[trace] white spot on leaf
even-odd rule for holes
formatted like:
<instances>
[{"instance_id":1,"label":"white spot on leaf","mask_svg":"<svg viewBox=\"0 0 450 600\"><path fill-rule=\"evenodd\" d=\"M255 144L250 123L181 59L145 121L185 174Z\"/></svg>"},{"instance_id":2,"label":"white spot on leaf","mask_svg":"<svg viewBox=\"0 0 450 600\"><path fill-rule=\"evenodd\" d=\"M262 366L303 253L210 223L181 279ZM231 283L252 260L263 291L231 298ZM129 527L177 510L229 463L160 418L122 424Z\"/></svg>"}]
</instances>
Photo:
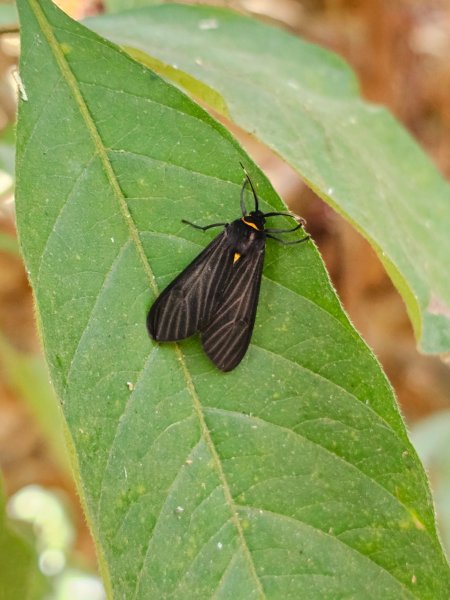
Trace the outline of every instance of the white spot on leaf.
<instances>
[{"instance_id":1,"label":"white spot on leaf","mask_svg":"<svg viewBox=\"0 0 450 600\"><path fill-rule=\"evenodd\" d=\"M211 30L218 29L219 25L218 20L214 18L210 18L212 19L204 19L199 21L198 26L200 30Z\"/></svg>"}]
</instances>

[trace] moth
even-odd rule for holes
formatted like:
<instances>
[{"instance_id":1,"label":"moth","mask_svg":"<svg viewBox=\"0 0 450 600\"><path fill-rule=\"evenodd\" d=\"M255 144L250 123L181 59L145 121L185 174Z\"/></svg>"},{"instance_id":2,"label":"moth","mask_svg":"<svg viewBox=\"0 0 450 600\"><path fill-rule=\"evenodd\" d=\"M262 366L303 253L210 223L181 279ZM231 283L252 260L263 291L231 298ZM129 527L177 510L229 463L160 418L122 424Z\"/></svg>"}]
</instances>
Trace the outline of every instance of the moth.
<instances>
[{"instance_id":1,"label":"moth","mask_svg":"<svg viewBox=\"0 0 450 600\"><path fill-rule=\"evenodd\" d=\"M290 233L304 227L306 221L289 213L279 212L263 213L259 208L259 201L253 184L246 170L241 163L245 176L240 196L241 217L229 223L213 223L203 227L182 219L182 222L203 231L217 227L224 227L222 232L166 287L153 304L148 314L147 325L150 336L157 342L176 342L199 332L203 349L207 355L220 370L225 372L234 369L242 360L249 346L255 321L263 267L266 239L270 238L286 245L302 243L310 239L309 234L295 241L286 241L274 234ZM286 216L296 220L296 225L289 229L265 228L266 218ZM245 200L246 185L250 185L255 204L254 210L247 212Z\"/></svg>"}]
</instances>

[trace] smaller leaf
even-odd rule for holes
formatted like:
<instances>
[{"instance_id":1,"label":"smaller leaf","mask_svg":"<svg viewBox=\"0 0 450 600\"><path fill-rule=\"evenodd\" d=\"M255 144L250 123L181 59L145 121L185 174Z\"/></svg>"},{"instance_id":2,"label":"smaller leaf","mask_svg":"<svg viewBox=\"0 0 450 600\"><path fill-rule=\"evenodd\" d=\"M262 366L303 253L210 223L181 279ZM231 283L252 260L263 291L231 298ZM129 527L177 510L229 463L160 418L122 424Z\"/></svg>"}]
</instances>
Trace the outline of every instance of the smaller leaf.
<instances>
[{"instance_id":1,"label":"smaller leaf","mask_svg":"<svg viewBox=\"0 0 450 600\"><path fill-rule=\"evenodd\" d=\"M0 332L0 363L2 367L2 374L10 386L16 390L33 414L52 450L54 457L65 470L69 468L67 453L63 433L63 423L55 394L49 380L48 370L42 356L22 353L15 349Z\"/></svg>"},{"instance_id":2,"label":"smaller leaf","mask_svg":"<svg viewBox=\"0 0 450 600\"><path fill-rule=\"evenodd\" d=\"M119 12L137 8L159 4L164 3L164 0L105 0L105 6L108 12Z\"/></svg>"},{"instance_id":3,"label":"smaller leaf","mask_svg":"<svg viewBox=\"0 0 450 600\"><path fill-rule=\"evenodd\" d=\"M18 532L11 521L7 517L5 513L5 499L2 482L0 480L0 600L39 600L38 591L42 589L42 576L38 570L37 559L34 549Z\"/></svg>"},{"instance_id":4,"label":"smaller leaf","mask_svg":"<svg viewBox=\"0 0 450 600\"><path fill-rule=\"evenodd\" d=\"M448 258L450 254L450 211L448 207L449 185L417 144L383 107L364 102L358 94L357 80L346 64L337 56L274 27L218 7L161 4L119 14L105 15L85 21L89 27L126 48L133 48L133 56L148 54L162 73L206 103L214 90L215 110L226 105L225 115L264 143L291 165L317 194L348 219L371 243L404 299L421 349L432 354L450 350L450 279L448 275ZM193 85L195 79L206 87L209 97L203 96L201 84Z\"/></svg>"},{"instance_id":5,"label":"smaller leaf","mask_svg":"<svg viewBox=\"0 0 450 600\"><path fill-rule=\"evenodd\" d=\"M0 32L3 28L3 30L18 26L18 19L17 10L14 2L5 2L0 7Z\"/></svg>"},{"instance_id":6,"label":"smaller leaf","mask_svg":"<svg viewBox=\"0 0 450 600\"><path fill-rule=\"evenodd\" d=\"M0 251L6 252L15 256L20 257L19 245L15 237L12 236L3 232L0 232Z\"/></svg>"}]
</instances>

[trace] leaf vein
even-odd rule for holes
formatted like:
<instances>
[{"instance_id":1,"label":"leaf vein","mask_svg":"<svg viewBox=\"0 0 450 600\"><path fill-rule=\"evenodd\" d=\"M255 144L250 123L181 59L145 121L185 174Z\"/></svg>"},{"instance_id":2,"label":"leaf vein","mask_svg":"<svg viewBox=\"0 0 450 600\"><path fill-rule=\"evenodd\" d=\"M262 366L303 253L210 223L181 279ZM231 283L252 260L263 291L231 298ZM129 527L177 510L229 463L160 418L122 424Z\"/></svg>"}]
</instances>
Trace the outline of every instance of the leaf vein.
<instances>
[{"instance_id":1,"label":"leaf vein","mask_svg":"<svg viewBox=\"0 0 450 600\"><path fill-rule=\"evenodd\" d=\"M106 273L103 281L98 293L94 304L90 312L89 316L77 343L77 345L74 351L69 365L67 370L66 381L66 385L63 393L63 397L66 394L73 367L75 363L79 349L86 335L93 318L97 306L99 305L102 298L102 294L105 290L110 282L110 280L116 269L129 244L130 240L127 240L121 247L110 267Z\"/></svg>"},{"instance_id":2,"label":"leaf vein","mask_svg":"<svg viewBox=\"0 0 450 600\"><path fill-rule=\"evenodd\" d=\"M385 567L382 565L376 562L369 556L360 552L339 538L324 531L319 528L314 526L295 517L279 513L275 513L272 511L254 506L240 505L236 505L240 508L248 512L256 512L259 517L263 513L274 516L282 520L293 521L304 525L305 527L310 528L320 535L322 535L326 538L336 541L351 550L350 551L367 560L374 565L381 571L388 575L392 579L407 593L409 598L414 598L414 596L409 588Z\"/></svg>"},{"instance_id":3,"label":"leaf vein","mask_svg":"<svg viewBox=\"0 0 450 600\"><path fill-rule=\"evenodd\" d=\"M100 523L100 514L103 497L105 480L112 456L115 444L121 430L124 425L124 417L132 404L135 397L138 386L146 370L153 360L156 353L157 347L154 345L145 360L144 364L137 377L133 391L129 395L127 399L122 412L120 416L117 420L117 425L111 442L100 485L100 489L99 498L97 506L97 517Z\"/></svg>"},{"instance_id":4,"label":"leaf vein","mask_svg":"<svg viewBox=\"0 0 450 600\"><path fill-rule=\"evenodd\" d=\"M36 293L39 292L41 272L44 259L46 253L51 239L63 214L65 209L72 198L78 185L87 172L96 155L94 154L85 165L74 181L72 186L67 195L66 200L62 203L61 207L56 216L52 227L48 235L42 250L41 255L40 262L36 278Z\"/></svg>"},{"instance_id":5,"label":"leaf vein","mask_svg":"<svg viewBox=\"0 0 450 600\"><path fill-rule=\"evenodd\" d=\"M196 561L204 549L212 539L218 535L231 521L231 517L223 522L221 526L209 536L209 538L205 540L199 548L195 555L192 559L183 576L179 581L172 593L172 597L175 598L177 597L177 593L180 588L183 584L186 579L189 575Z\"/></svg>"},{"instance_id":6,"label":"leaf vein","mask_svg":"<svg viewBox=\"0 0 450 600\"><path fill-rule=\"evenodd\" d=\"M220 408L212 407L208 407L207 412L223 413L224 414L232 415L240 419L254 421L260 424L271 426L285 432L286 434L299 438L312 444L343 463L352 469L357 471L360 475L368 480L372 484L380 489L393 499L395 503L404 508L409 516L411 513L411 509L395 496L386 488L376 480L372 478L357 467L357 465L349 461L344 457L338 454L320 443L286 427L272 422L254 415L245 415L241 413ZM430 535L428 530L425 526L428 535Z\"/></svg>"}]
</instances>

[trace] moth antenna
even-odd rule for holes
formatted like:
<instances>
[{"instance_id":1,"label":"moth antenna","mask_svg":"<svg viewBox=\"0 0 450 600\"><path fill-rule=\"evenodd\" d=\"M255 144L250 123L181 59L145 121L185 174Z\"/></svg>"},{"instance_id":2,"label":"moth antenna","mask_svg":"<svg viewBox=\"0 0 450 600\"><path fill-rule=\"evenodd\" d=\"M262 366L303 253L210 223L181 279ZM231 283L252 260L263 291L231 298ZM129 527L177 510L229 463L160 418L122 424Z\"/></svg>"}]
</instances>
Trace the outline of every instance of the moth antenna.
<instances>
[{"instance_id":1,"label":"moth antenna","mask_svg":"<svg viewBox=\"0 0 450 600\"><path fill-rule=\"evenodd\" d=\"M249 179L245 178L241 189L240 198L240 206L243 217L245 217L247 214L244 195L245 197L245 191L248 180Z\"/></svg>"},{"instance_id":2,"label":"moth antenna","mask_svg":"<svg viewBox=\"0 0 450 600\"><path fill-rule=\"evenodd\" d=\"M259 206L258 197L250 177L245 167L241 161L240 165L243 170L246 177L251 187L251 188L255 202L255 211L259 211Z\"/></svg>"}]
</instances>

